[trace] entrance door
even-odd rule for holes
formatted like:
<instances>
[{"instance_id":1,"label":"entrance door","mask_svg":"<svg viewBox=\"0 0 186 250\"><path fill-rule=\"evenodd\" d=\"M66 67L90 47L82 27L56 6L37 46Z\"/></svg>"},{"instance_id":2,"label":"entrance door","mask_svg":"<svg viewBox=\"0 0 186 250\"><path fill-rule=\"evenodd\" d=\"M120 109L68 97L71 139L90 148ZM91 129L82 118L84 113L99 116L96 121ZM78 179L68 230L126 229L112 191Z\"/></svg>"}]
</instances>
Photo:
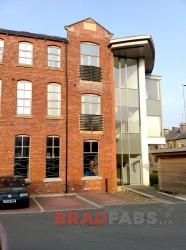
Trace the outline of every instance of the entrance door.
<instances>
[{"instance_id":1,"label":"entrance door","mask_svg":"<svg viewBox=\"0 0 186 250\"><path fill-rule=\"evenodd\" d=\"M130 185L137 185L141 184L141 167L140 160L138 159L130 159Z\"/></svg>"}]
</instances>

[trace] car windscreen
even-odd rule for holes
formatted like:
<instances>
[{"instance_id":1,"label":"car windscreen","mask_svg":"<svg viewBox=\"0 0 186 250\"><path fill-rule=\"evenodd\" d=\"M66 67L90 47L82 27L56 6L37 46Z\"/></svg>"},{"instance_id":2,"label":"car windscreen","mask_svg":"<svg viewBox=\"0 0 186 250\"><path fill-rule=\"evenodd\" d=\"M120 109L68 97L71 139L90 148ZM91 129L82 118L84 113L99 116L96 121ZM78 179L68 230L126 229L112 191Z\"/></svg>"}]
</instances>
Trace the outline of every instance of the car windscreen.
<instances>
[{"instance_id":1,"label":"car windscreen","mask_svg":"<svg viewBox=\"0 0 186 250\"><path fill-rule=\"evenodd\" d=\"M0 188L3 187L21 187L26 185L24 180L23 178L9 177L3 177L5 178L0 178Z\"/></svg>"}]
</instances>

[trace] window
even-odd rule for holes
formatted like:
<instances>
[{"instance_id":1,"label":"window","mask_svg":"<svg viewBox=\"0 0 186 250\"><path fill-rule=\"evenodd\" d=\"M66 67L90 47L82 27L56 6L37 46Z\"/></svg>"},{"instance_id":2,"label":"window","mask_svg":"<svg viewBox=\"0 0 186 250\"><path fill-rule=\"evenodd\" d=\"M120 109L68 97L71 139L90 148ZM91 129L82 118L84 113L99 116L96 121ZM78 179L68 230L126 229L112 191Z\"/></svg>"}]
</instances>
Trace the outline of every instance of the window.
<instances>
[{"instance_id":1,"label":"window","mask_svg":"<svg viewBox=\"0 0 186 250\"><path fill-rule=\"evenodd\" d=\"M157 116L147 116L147 128L148 133L147 133L149 137L160 137L161 135L161 118Z\"/></svg>"},{"instance_id":2,"label":"window","mask_svg":"<svg viewBox=\"0 0 186 250\"><path fill-rule=\"evenodd\" d=\"M154 79L146 79L146 98L149 100L160 100L160 90L159 81Z\"/></svg>"},{"instance_id":3,"label":"window","mask_svg":"<svg viewBox=\"0 0 186 250\"><path fill-rule=\"evenodd\" d=\"M0 63L3 62L3 58L4 44L4 40L0 39Z\"/></svg>"},{"instance_id":4,"label":"window","mask_svg":"<svg viewBox=\"0 0 186 250\"><path fill-rule=\"evenodd\" d=\"M20 42L19 45L19 64L28 65L32 65L32 59L33 49L33 45L31 43L27 42Z\"/></svg>"},{"instance_id":5,"label":"window","mask_svg":"<svg viewBox=\"0 0 186 250\"><path fill-rule=\"evenodd\" d=\"M84 94L86 95L82 95L82 114L89 114L100 115L101 113L100 100L100 96L91 94Z\"/></svg>"},{"instance_id":6,"label":"window","mask_svg":"<svg viewBox=\"0 0 186 250\"><path fill-rule=\"evenodd\" d=\"M59 47L55 46L48 46L48 67L53 68L60 68L61 62L61 49Z\"/></svg>"},{"instance_id":7,"label":"window","mask_svg":"<svg viewBox=\"0 0 186 250\"><path fill-rule=\"evenodd\" d=\"M48 86L48 98L47 96L48 104L48 116L57 117L55 116L59 117L61 114L61 85L57 83L49 83Z\"/></svg>"},{"instance_id":8,"label":"window","mask_svg":"<svg viewBox=\"0 0 186 250\"><path fill-rule=\"evenodd\" d=\"M30 115L31 113L31 107L32 89L32 83L28 81L19 81L17 84L17 114L20 115Z\"/></svg>"},{"instance_id":9,"label":"window","mask_svg":"<svg viewBox=\"0 0 186 250\"><path fill-rule=\"evenodd\" d=\"M59 176L59 168L60 150L60 137L58 136L48 136L47 139L47 143L46 148L47 146L46 153L46 178L58 178Z\"/></svg>"},{"instance_id":10,"label":"window","mask_svg":"<svg viewBox=\"0 0 186 250\"><path fill-rule=\"evenodd\" d=\"M98 141L84 141L84 176L98 176L98 167L99 149L99 145Z\"/></svg>"},{"instance_id":11,"label":"window","mask_svg":"<svg viewBox=\"0 0 186 250\"><path fill-rule=\"evenodd\" d=\"M95 66L99 67L99 45L91 43L83 42L81 42L80 45L81 62L81 65Z\"/></svg>"},{"instance_id":12,"label":"window","mask_svg":"<svg viewBox=\"0 0 186 250\"><path fill-rule=\"evenodd\" d=\"M24 177L25 178L29 177L28 176L29 161L30 137L26 135L15 136L15 150L14 167L14 174L16 175L20 175Z\"/></svg>"}]
</instances>

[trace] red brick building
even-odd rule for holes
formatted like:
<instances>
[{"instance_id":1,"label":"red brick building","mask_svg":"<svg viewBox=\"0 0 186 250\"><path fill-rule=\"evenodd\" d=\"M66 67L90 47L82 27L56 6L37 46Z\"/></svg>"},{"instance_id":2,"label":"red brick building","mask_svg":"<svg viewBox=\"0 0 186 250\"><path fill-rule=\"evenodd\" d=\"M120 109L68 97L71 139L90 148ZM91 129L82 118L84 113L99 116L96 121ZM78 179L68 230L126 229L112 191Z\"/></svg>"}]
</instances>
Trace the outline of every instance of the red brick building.
<instances>
[{"instance_id":1,"label":"red brick building","mask_svg":"<svg viewBox=\"0 0 186 250\"><path fill-rule=\"evenodd\" d=\"M59 37L0 29L0 151L0 176L5 175L20 174L31 181L30 190L34 193L57 192L98 191L116 191L116 151L115 128L115 113L113 67L113 54L108 45L112 34L90 18L65 27L67 31L67 39Z\"/></svg>"}]
</instances>

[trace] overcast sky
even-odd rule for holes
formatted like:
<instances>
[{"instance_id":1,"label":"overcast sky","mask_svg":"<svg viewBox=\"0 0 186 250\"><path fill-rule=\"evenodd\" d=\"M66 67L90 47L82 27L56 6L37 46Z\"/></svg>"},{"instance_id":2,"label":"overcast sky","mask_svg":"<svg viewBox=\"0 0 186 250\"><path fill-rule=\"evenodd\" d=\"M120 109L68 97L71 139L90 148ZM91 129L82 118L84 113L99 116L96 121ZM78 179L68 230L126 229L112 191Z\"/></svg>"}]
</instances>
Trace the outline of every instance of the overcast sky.
<instances>
[{"instance_id":1,"label":"overcast sky","mask_svg":"<svg viewBox=\"0 0 186 250\"><path fill-rule=\"evenodd\" d=\"M119 37L131 35L151 34L155 43L156 55L155 67L153 73L163 77L162 87L163 97L163 110L164 120L163 118L164 127L178 126L183 120L183 101L181 84L186 84L186 0L117 0L96 0L92 1L88 0L0 0L0 27L3 28L50 34L55 35L66 36L64 26L85 18L91 17L104 26L113 33L115 37Z\"/></svg>"}]
</instances>

